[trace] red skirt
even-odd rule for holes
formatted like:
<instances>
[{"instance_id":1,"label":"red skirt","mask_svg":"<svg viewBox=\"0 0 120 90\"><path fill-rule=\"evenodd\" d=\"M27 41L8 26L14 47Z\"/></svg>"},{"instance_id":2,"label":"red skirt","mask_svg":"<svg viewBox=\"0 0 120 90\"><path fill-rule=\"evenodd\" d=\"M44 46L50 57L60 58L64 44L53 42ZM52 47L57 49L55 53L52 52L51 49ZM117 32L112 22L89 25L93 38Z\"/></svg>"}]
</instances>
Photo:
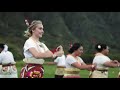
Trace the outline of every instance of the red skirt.
<instances>
[{"instance_id":1,"label":"red skirt","mask_svg":"<svg viewBox=\"0 0 120 90\"><path fill-rule=\"evenodd\" d=\"M21 70L20 74L20 78L43 78L44 70L43 66L39 64L26 64Z\"/></svg>"}]
</instances>

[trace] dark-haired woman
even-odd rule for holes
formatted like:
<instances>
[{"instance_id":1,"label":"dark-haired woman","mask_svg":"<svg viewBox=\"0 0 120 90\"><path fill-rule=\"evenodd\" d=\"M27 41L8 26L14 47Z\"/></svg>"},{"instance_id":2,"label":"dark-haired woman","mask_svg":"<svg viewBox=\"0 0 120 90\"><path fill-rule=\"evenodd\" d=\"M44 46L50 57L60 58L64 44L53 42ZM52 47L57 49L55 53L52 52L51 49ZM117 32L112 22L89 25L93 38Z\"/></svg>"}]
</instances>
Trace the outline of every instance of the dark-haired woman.
<instances>
[{"instance_id":1,"label":"dark-haired woman","mask_svg":"<svg viewBox=\"0 0 120 90\"><path fill-rule=\"evenodd\" d=\"M88 70L93 70L95 67L95 65L86 65L82 59L83 58L78 57L82 55L83 51L83 46L79 43L74 43L70 48L68 52L69 52L69 53L66 58L66 67L64 73L64 78L80 78L80 70L84 69L83 70L85 69Z\"/></svg>"},{"instance_id":2,"label":"dark-haired woman","mask_svg":"<svg viewBox=\"0 0 120 90\"><path fill-rule=\"evenodd\" d=\"M90 77L93 78L108 78L108 71L109 67L113 68L114 67L119 67L120 65L120 63L116 60L112 60L108 57L109 51L109 47L105 44L104 44L99 43L95 45L95 47L96 51L97 51L93 60L93 64L96 64L96 70L95 70L92 72Z\"/></svg>"},{"instance_id":3,"label":"dark-haired woman","mask_svg":"<svg viewBox=\"0 0 120 90\"><path fill-rule=\"evenodd\" d=\"M14 57L12 53L13 52L8 51L8 46L6 44L0 43L0 78L17 78L18 77L17 73L17 69L15 65L17 63L14 61Z\"/></svg>"}]
</instances>

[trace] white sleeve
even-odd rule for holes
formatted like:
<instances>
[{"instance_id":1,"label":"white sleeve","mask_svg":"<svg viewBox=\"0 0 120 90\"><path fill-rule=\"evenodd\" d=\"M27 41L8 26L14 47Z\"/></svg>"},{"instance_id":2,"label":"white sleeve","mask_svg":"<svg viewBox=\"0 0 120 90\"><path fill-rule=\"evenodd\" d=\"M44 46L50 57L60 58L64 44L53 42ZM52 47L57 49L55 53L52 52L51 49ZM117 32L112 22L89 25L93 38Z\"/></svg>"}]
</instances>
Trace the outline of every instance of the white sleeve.
<instances>
[{"instance_id":1,"label":"white sleeve","mask_svg":"<svg viewBox=\"0 0 120 90\"><path fill-rule=\"evenodd\" d=\"M100 57L99 60L100 60L99 63L103 65L105 62L110 61L110 58L106 57Z\"/></svg>"},{"instance_id":2,"label":"white sleeve","mask_svg":"<svg viewBox=\"0 0 120 90\"><path fill-rule=\"evenodd\" d=\"M2 61L2 54L0 54L0 64Z\"/></svg>"},{"instance_id":3,"label":"white sleeve","mask_svg":"<svg viewBox=\"0 0 120 90\"><path fill-rule=\"evenodd\" d=\"M78 57L80 61L80 63L84 63L83 59L79 57Z\"/></svg>"},{"instance_id":4,"label":"white sleeve","mask_svg":"<svg viewBox=\"0 0 120 90\"><path fill-rule=\"evenodd\" d=\"M62 56L57 58L57 66L65 66L65 55Z\"/></svg>"},{"instance_id":5,"label":"white sleeve","mask_svg":"<svg viewBox=\"0 0 120 90\"><path fill-rule=\"evenodd\" d=\"M106 56L104 57L102 57L102 59L101 63L103 64L108 61L110 61L110 58Z\"/></svg>"},{"instance_id":6,"label":"white sleeve","mask_svg":"<svg viewBox=\"0 0 120 90\"><path fill-rule=\"evenodd\" d=\"M12 59L9 59L12 61L10 62L15 62L13 53L9 51L8 51L11 57L8 57Z\"/></svg>"},{"instance_id":7,"label":"white sleeve","mask_svg":"<svg viewBox=\"0 0 120 90\"><path fill-rule=\"evenodd\" d=\"M58 57L54 60L54 62L58 63L59 59L59 57Z\"/></svg>"},{"instance_id":8,"label":"white sleeve","mask_svg":"<svg viewBox=\"0 0 120 90\"><path fill-rule=\"evenodd\" d=\"M69 56L69 57L66 58L66 62L71 65L72 64L76 62L77 62L74 58Z\"/></svg>"},{"instance_id":9,"label":"white sleeve","mask_svg":"<svg viewBox=\"0 0 120 90\"><path fill-rule=\"evenodd\" d=\"M35 43L31 42L33 41L27 40L24 45L24 51L26 51L31 48L34 47L36 47Z\"/></svg>"},{"instance_id":10,"label":"white sleeve","mask_svg":"<svg viewBox=\"0 0 120 90\"><path fill-rule=\"evenodd\" d=\"M44 47L45 51L48 51L49 50L47 46L43 43L42 44Z\"/></svg>"}]
</instances>

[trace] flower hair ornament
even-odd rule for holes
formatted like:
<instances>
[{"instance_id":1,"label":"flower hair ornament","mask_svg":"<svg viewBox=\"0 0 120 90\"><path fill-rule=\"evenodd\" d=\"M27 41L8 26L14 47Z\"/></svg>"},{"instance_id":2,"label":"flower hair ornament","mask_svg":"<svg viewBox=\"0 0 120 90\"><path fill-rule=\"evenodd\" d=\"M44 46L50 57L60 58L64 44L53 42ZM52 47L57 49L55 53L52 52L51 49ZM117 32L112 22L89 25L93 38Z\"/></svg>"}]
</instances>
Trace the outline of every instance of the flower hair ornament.
<instances>
[{"instance_id":1,"label":"flower hair ornament","mask_svg":"<svg viewBox=\"0 0 120 90\"><path fill-rule=\"evenodd\" d=\"M27 19L25 19L25 23L27 26L27 30L23 32L25 32L25 35L23 36L28 37L31 35L29 31L29 27L30 25Z\"/></svg>"},{"instance_id":2,"label":"flower hair ornament","mask_svg":"<svg viewBox=\"0 0 120 90\"><path fill-rule=\"evenodd\" d=\"M27 19L25 19L25 22L28 27L29 27L30 24L29 23Z\"/></svg>"},{"instance_id":3,"label":"flower hair ornament","mask_svg":"<svg viewBox=\"0 0 120 90\"><path fill-rule=\"evenodd\" d=\"M98 45L98 49L101 49L101 45Z\"/></svg>"}]
</instances>

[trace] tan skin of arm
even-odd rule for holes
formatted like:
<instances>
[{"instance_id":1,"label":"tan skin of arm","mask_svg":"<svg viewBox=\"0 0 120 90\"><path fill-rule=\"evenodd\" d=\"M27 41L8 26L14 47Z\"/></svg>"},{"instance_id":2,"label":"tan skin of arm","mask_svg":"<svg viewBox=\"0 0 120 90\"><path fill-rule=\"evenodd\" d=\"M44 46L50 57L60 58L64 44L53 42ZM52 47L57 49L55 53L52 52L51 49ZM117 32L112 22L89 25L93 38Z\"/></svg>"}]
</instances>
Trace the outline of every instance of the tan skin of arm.
<instances>
[{"instance_id":1,"label":"tan skin of arm","mask_svg":"<svg viewBox=\"0 0 120 90\"><path fill-rule=\"evenodd\" d=\"M36 59L45 58L52 58L53 57L53 53L50 51L49 50L43 53L39 52L36 52L38 51L34 48L30 48L29 51L32 53L33 57L38 58Z\"/></svg>"},{"instance_id":2,"label":"tan skin of arm","mask_svg":"<svg viewBox=\"0 0 120 90\"><path fill-rule=\"evenodd\" d=\"M116 67L120 66L120 63L115 63L113 61L107 62L106 62L102 65L113 68Z\"/></svg>"},{"instance_id":3,"label":"tan skin of arm","mask_svg":"<svg viewBox=\"0 0 120 90\"><path fill-rule=\"evenodd\" d=\"M84 62L80 64L82 65L87 65L84 63Z\"/></svg>"},{"instance_id":4,"label":"tan skin of arm","mask_svg":"<svg viewBox=\"0 0 120 90\"><path fill-rule=\"evenodd\" d=\"M92 70L92 65L86 65L85 63L82 65L81 65L77 62L76 62L71 65L79 69L84 70L86 69L90 71Z\"/></svg>"}]
</instances>

